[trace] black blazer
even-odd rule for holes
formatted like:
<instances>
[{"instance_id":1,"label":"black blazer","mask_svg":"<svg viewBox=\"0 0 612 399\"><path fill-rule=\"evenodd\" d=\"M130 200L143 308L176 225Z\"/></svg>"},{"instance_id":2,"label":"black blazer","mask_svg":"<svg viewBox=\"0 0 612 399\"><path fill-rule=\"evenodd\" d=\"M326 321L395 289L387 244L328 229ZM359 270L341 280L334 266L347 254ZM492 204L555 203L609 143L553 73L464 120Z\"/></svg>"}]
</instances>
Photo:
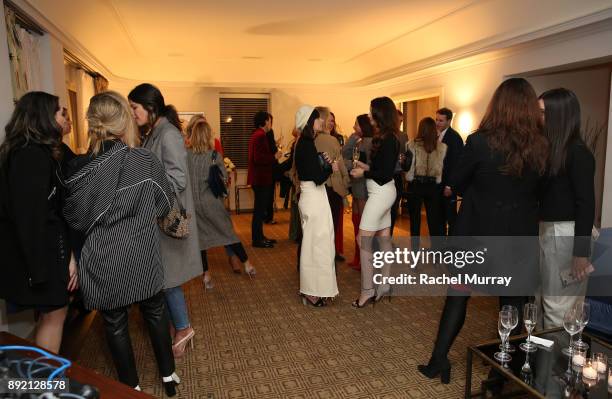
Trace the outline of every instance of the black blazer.
<instances>
[{"instance_id":1,"label":"black blazer","mask_svg":"<svg viewBox=\"0 0 612 399\"><path fill-rule=\"evenodd\" d=\"M515 177L504 174L499 170L505 163L504 155L492 151L488 144L486 133L477 131L469 136L457 166L451 177L451 189L463 198L459 211L455 229L455 235L474 236L535 236L539 234L538 193L542 179L537 172L526 167L521 177Z\"/></svg>"},{"instance_id":2,"label":"black blazer","mask_svg":"<svg viewBox=\"0 0 612 399\"><path fill-rule=\"evenodd\" d=\"M464 145L463 141L458 132L451 127L449 127L444 136L442 142L447 145L447 150L443 166L442 180L441 182L442 186L450 186L450 178L454 170L456 169L459 162Z\"/></svg>"},{"instance_id":3,"label":"black blazer","mask_svg":"<svg viewBox=\"0 0 612 399\"><path fill-rule=\"evenodd\" d=\"M488 291L495 295L532 295L539 282L539 221L538 194L542 180L539 174L528 167L524 168L522 176L516 177L504 174L499 170L505 164L505 156L490 149L486 132L476 132L468 137L459 162L451 178L451 189L463 198L458 214L454 232L457 242L483 244L488 250L485 263L464 272L475 272L480 275L503 276L513 276L512 284L505 292L499 288L495 291L491 291L491 286L480 287L476 290Z\"/></svg>"},{"instance_id":4,"label":"black blazer","mask_svg":"<svg viewBox=\"0 0 612 399\"><path fill-rule=\"evenodd\" d=\"M61 175L60 164L52 158L50 151L47 147L35 144L29 144L11 152L6 163L0 168L0 252L3 258L0 268L0 297L12 303L23 306L64 306L67 302L68 264L70 257L70 250L66 224L62 216L62 197L63 185L59 176Z\"/></svg>"}]
</instances>

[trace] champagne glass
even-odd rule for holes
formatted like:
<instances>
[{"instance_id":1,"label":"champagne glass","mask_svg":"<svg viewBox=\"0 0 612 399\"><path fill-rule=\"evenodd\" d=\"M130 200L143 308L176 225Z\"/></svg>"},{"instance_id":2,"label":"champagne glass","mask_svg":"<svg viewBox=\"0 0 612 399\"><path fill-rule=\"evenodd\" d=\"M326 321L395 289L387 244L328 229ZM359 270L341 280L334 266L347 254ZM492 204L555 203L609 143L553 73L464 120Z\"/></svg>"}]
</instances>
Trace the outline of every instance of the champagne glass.
<instances>
[{"instance_id":1,"label":"champagne glass","mask_svg":"<svg viewBox=\"0 0 612 399\"><path fill-rule=\"evenodd\" d=\"M534 352L537 350L537 346L531 341L531 334L536 324L537 316L537 308L535 304L531 303L527 303L524 307L523 315L523 319L525 327L528 333L528 336L526 342L520 344L520 349L528 353L530 352Z\"/></svg>"},{"instance_id":2,"label":"champagne glass","mask_svg":"<svg viewBox=\"0 0 612 399\"><path fill-rule=\"evenodd\" d=\"M497 352L494 354L494 358L505 366L505 363L509 362L512 358L505 350L506 347L505 344L511 332L513 323L512 318L512 314L511 312L503 310L499 312L498 325L498 330L502 343L501 348L501 352Z\"/></svg>"},{"instance_id":3,"label":"champagne glass","mask_svg":"<svg viewBox=\"0 0 612 399\"><path fill-rule=\"evenodd\" d=\"M583 300L576 303L574 307L576 311L576 316L580 329L578 333L578 340L574 343L574 347L582 349L588 349L589 345L582 340L582 332L588 323L590 318L590 304Z\"/></svg>"},{"instance_id":4,"label":"champagne glass","mask_svg":"<svg viewBox=\"0 0 612 399\"><path fill-rule=\"evenodd\" d=\"M572 357L574 349L573 336L579 332L580 326L577 320L576 309L574 308L569 308L564 315L563 324L565 331L570 335L570 339L569 346L561 350L564 355Z\"/></svg>"},{"instance_id":5,"label":"champagne glass","mask_svg":"<svg viewBox=\"0 0 612 399\"><path fill-rule=\"evenodd\" d=\"M511 322L510 327L510 334L518 324L519 317L518 316L518 312L517 308L511 305L504 305L501 310L502 311L506 311L510 313L511 317L510 322ZM505 349L505 352L511 353L515 352L516 348L507 341L506 340L504 351ZM500 349L502 349L501 346Z\"/></svg>"},{"instance_id":6,"label":"champagne glass","mask_svg":"<svg viewBox=\"0 0 612 399\"><path fill-rule=\"evenodd\" d=\"M357 165L357 161L359 160L360 156L360 150L361 138L359 138L355 143L354 147L353 148L352 159L353 163L353 167L354 169Z\"/></svg>"}]
</instances>

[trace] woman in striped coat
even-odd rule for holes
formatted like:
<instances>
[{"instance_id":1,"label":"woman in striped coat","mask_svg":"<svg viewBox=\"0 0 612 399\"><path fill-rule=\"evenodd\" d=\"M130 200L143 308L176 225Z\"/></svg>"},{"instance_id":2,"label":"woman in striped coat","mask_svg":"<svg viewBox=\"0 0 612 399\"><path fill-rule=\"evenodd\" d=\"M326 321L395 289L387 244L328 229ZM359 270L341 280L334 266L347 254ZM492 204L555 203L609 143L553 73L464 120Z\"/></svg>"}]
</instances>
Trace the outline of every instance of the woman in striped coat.
<instances>
[{"instance_id":1,"label":"woman in striped coat","mask_svg":"<svg viewBox=\"0 0 612 399\"><path fill-rule=\"evenodd\" d=\"M150 151L135 147L138 143L136 127L126 99L113 92L105 92L92 97L87 114L91 150L87 155L76 158L70 165L72 175L66 182L68 190L64 214L71 228L84 236L79 268L79 276L85 307L100 310L104 322L107 338L120 381L139 390L138 377L128 329L128 309L131 304L138 303L146 323L167 394L172 397L175 393L175 385L180 381L176 375L168 320L163 292L164 276L161 260L158 229L155 220L166 215L172 206L173 194L161 163Z\"/></svg>"}]
</instances>

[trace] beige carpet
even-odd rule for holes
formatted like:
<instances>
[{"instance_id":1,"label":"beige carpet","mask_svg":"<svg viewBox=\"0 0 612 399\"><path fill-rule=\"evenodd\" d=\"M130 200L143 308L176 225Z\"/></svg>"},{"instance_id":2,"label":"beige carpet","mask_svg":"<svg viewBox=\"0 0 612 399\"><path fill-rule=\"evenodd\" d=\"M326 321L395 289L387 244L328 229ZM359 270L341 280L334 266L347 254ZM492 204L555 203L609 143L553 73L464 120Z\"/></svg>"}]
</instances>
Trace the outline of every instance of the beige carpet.
<instances>
[{"instance_id":1,"label":"beige carpet","mask_svg":"<svg viewBox=\"0 0 612 399\"><path fill-rule=\"evenodd\" d=\"M436 297L395 297L390 304L386 302L364 309L352 309L350 303L359 294L359 273L338 262L338 276L340 295L331 306L318 309L303 306L298 297L298 277L295 264L296 245L287 239L289 212L280 210L276 217L279 224L265 227L266 236L280 240L275 249L255 249L245 245L258 274L254 279L232 273L223 249L211 250L209 257L215 288L205 293L199 280L192 281L185 287L192 323L196 331L195 346L177 365L177 372L183 380L177 397L186 398L421 398L454 399L462 397L465 377L465 356L467 344L495 338L497 300L493 298L475 298L471 300L465 326L454 345L450 357L453 366L451 385L441 385L438 380L428 380L417 373L416 366L427 361L435 336L443 299ZM162 397L162 388L149 342L138 311L133 309L130 326L142 388L155 397ZM115 374L98 317L80 354L80 363L114 378ZM233 216L237 232L245 244L250 244L250 213ZM345 253L347 258L353 255L352 224L348 213L345 217ZM475 362L475 384L488 372L480 362ZM407 235L407 216L400 221L399 235Z\"/></svg>"}]
</instances>

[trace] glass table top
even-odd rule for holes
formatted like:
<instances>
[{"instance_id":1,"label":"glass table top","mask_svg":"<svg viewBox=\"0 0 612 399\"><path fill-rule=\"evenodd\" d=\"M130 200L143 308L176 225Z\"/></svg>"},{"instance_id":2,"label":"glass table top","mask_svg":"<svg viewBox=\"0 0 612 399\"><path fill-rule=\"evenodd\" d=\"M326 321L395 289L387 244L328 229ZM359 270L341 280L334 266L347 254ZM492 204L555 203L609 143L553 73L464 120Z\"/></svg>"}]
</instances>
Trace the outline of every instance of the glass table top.
<instances>
[{"instance_id":1,"label":"glass table top","mask_svg":"<svg viewBox=\"0 0 612 399\"><path fill-rule=\"evenodd\" d=\"M612 396L612 390L608 394L608 369L603 373L599 373L595 379L584 378L582 367L570 364L570 357L565 355L560 351L569 344L569 335L562 329L539 333L533 335L555 342L549 349L539 345L536 352L527 354L519 348L519 344L526 341L526 336L511 337L509 341L515 347L515 351L511 353L512 359L509 363L503 365L494 359L495 352L499 352L499 341L477 346L473 348L481 352L490 362L503 367L503 373L510 373L541 395L547 398L572 398L607 399ZM612 358L611 346L591 337L586 331L581 338L590 346L587 352L587 358L591 357L592 353L603 353L608 357L608 366ZM528 360L530 372L523 371L526 360Z\"/></svg>"}]
</instances>

